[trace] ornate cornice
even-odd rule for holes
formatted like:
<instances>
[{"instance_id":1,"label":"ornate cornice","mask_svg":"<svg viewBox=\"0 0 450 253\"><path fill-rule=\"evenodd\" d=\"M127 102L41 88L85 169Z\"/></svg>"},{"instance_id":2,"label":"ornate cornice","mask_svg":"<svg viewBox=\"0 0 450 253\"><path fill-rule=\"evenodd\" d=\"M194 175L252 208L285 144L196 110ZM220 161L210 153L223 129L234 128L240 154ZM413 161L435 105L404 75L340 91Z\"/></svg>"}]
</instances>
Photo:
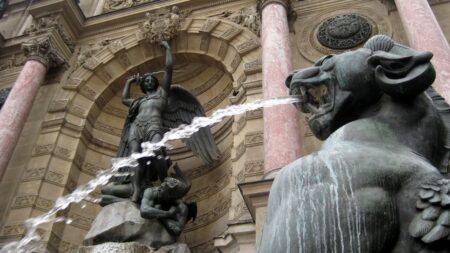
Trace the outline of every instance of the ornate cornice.
<instances>
[{"instance_id":1,"label":"ornate cornice","mask_svg":"<svg viewBox=\"0 0 450 253\"><path fill-rule=\"evenodd\" d=\"M36 38L22 44L22 49L28 61L29 60L34 60L39 62L43 64L47 69L57 67L61 65L65 62L64 60L58 53L54 47L50 37L46 36L38 39Z\"/></svg>"},{"instance_id":2,"label":"ornate cornice","mask_svg":"<svg viewBox=\"0 0 450 253\"><path fill-rule=\"evenodd\" d=\"M63 19L61 14L52 14L43 16L36 19L30 27L25 30L24 35L35 36L48 33L53 30L58 33L64 43L69 49L72 53L74 49L74 43L72 38L68 34L63 24Z\"/></svg>"}]
</instances>

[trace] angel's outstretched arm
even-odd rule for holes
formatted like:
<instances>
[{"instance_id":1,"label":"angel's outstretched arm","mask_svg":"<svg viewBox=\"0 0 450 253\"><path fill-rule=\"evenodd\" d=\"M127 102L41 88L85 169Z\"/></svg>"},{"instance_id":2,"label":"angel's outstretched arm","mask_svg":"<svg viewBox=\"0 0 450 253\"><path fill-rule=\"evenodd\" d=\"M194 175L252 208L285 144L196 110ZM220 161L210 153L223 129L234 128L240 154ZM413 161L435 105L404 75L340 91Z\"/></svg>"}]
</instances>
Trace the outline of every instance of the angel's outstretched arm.
<instances>
[{"instance_id":1,"label":"angel's outstretched arm","mask_svg":"<svg viewBox=\"0 0 450 253\"><path fill-rule=\"evenodd\" d=\"M134 76L129 77L126 82L125 85L122 95L122 103L127 106L129 107L133 101L134 100L130 98L130 87L131 83L136 82L138 78L138 76L136 75L132 75Z\"/></svg>"},{"instance_id":2,"label":"angel's outstretched arm","mask_svg":"<svg viewBox=\"0 0 450 253\"><path fill-rule=\"evenodd\" d=\"M162 87L164 92L163 91L163 96L169 96L170 88L170 86L172 82L173 62L172 55L172 51L168 43L169 42L164 41L162 42L161 43L161 47L165 48L166 50L166 62L165 69L164 82Z\"/></svg>"}]
</instances>

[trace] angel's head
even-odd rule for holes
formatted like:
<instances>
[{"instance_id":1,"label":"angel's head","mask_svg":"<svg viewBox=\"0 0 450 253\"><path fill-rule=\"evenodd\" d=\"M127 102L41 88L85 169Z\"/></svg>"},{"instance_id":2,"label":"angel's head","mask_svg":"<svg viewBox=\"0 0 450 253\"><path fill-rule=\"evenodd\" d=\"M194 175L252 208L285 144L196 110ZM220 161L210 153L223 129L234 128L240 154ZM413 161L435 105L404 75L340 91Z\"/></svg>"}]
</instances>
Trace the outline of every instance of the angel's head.
<instances>
[{"instance_id":1,"label":"angel's head","mask_svg":"<svg viewBox=\"0 0 450 253\"><path fill-rule=\"evenodd\" d=\"M139 84L142 91L144 93L156 91L159 85L158 79L150 72L146 73L141 77Z\"/></svg>"}]
</instances>

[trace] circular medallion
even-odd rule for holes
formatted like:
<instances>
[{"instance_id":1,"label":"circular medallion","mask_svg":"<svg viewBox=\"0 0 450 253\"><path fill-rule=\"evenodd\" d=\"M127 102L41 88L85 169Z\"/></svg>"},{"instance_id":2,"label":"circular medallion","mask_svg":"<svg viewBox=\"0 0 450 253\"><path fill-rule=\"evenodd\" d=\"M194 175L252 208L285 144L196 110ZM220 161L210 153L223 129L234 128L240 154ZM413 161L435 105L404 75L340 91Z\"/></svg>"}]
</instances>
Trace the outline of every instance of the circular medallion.
<instances>
[{"instance_id":1,"label":"circular medallion","mask_svg":"<svg viewBox=\"0 0 450 253\"><path fill-rule=\"evenodd\" d=\"M328 19L320 26L317 34L317 38L320 43L324 46L333 49L349 49L354 47L366 41L370 36L372 31L372 27L366 19L360 16L353 14L347 14L343 15L339 15Z\"/></svg>"}]
</instances>

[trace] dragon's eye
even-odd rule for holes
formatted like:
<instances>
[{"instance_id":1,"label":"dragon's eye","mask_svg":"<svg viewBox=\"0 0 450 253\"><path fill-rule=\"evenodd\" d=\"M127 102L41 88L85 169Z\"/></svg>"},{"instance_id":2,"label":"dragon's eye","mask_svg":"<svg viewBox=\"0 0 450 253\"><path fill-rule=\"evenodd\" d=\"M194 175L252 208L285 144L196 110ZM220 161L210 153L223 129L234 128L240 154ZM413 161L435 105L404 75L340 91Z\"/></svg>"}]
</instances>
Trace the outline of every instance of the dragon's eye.
<instances>
[{"instance_id":1,"label":"dragon's eye","mask_svg":"<svg viewBox=\"0 0 450 253\"><path fill-rule=\"evenodd\" d=\"M328 59L333 57L335 55L328 55L324 56L317 61L314 65L315 66L322 66L324 62Z\"/></svg>"}]
</instances>

